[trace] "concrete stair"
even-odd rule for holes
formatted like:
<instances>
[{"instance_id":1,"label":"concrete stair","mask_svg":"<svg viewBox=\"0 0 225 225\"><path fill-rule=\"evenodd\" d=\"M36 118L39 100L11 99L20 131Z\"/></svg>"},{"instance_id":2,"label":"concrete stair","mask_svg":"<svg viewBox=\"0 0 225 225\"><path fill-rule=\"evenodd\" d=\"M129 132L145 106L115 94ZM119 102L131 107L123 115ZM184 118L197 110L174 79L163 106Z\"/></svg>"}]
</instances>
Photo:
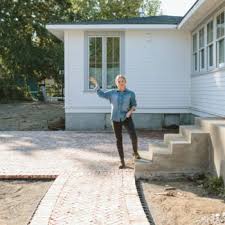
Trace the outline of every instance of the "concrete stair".
<instances>
[{"instance_id":1,"label":"concrete stair","mask_svg":"<svg viewBox=\"0 0 225 225\"><path fill-rule=\"evenodd\" d=\"M189 174L201 173L209 169L210 149L210 133L206 131L201 128L201 123L196 118L195 125L187 126L180 126L178 134L164 134L164 140L160 142L152 144L153 143L149 144L149 151L138 151L143 159L135 160L135 174L136 178L149 178L157 176L167 176L171 175L176 176L181 176Z\"/></svg>"}]
</instances>

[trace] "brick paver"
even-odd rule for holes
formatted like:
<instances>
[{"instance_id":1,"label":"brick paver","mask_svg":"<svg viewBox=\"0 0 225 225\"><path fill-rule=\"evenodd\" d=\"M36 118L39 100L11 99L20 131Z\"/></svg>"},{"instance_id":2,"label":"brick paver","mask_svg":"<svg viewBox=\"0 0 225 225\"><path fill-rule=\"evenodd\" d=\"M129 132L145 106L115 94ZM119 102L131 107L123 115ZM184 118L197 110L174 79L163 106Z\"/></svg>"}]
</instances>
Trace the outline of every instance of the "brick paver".
<instances>
[{"instance_id":1,"label":"brick paver","mask_svg":"<svg viewBox=\"0 0 225 225\"><path fill-rule=\"evenodd\" d=\"M0 176L37 176L41 177L48 176L56 177L54 182L41 202L34 215L30 223L32 225L64 225L113 224L119 224L123 225L134 224L142 225L149 224L142 208L136 189L134 175L131 143L127 134L123 135L125 159L130 168L123 170L118 169L119 159L115 143L115 138L113 133L102 133L66 131L0 131ZM139 148L143 151L148 149L149 140L146 136L139 139Z\"/></svg>"}]
</instances>

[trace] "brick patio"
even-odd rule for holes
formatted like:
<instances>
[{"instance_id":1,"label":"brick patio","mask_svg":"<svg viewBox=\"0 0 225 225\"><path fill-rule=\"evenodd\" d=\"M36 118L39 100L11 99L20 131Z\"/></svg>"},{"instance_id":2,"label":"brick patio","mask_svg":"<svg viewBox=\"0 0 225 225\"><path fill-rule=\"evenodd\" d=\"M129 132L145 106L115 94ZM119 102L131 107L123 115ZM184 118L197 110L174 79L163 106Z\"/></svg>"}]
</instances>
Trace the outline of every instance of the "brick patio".
<instances>
[{"instance_id":1,"label":"brick patio","mask_svg":"<svg viewBox=\"0 0 225 225\"><path fill-rule=\"evenodd\" d=\"M56 178L54 182L42 200L33 217L30 223L32 225L50 225L101 224L136 224L140 225L149 224L141 205L136 189L134 175L131 142L126 132L123 137L124 145L125 159L129 168L122 170L118 170L119 160L118 153L116 148L114 134L112 133L101 133L66 131L0 131L0 177L49 177ZM144 150L148 150L149 138L145 137L139 137L139 149Z\"/></svg>"}]
</instances>

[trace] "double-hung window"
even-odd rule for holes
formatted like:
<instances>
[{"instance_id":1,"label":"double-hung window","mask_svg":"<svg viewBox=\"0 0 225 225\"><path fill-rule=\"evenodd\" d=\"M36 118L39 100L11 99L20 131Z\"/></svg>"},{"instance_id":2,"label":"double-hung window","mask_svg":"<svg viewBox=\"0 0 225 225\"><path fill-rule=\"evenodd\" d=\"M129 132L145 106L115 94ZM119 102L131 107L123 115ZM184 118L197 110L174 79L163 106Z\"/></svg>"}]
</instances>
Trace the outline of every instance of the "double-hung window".
<instances>
[{"instance_id":1,"label":"double-hung window","mask_svg":"<svg viewBox=\"0 0 225 225\"><path fill-rule=\"evenodd\" d=\"M197 33L195 33L192 37L192 46L193 44L192 49L193 55L192 53L193 59L193 68L194 72L198 71L198 57L197 42Z\"/></svg>"},{"instance_id":2,"label":"double-hung window","mask_svg":"<svg viewBox=\"0 0 225 225\"><path fill-rule=\"evenodd\" d=\"M205 38L204 31L205 31L204 27L200 29L199 34L199 63L200 71L205 69Z\"/></svg>"},{"instance_id":3,"label":"double-hung window","mask_svg":"<svg viewBox=\"0 0 225 225\"><path fill-rule=\"evenodd\" d=\"M89 76L85 76L86 82L85 81L86 86L85 89L90 90L94 88L93 84L89 81L90 76L95 77L98 82L99 86L104 89L108 89L115 88L115 76L121 73L124 73L124 66L123 59L124 55L123 50L123 32L87 32L86 35L87 54L86 61L87 61L85 70Z\"/></svg>"},{"instance_id":4,"label":"double-hung window","mask_svg":"<svg viewBox=\"0 0 225 225\"><path fill-rule=\"evenodd\" d=\"M88 54L88 71L97 81L100 86L102 86L102 74L103 70L102 53L102 38L100 37L89 37L88 40L89 49ZM89 88L90 86L92 84L89 84Z\"/></svg>"},{"instance_id":5,"label":"double-hung window","mask_svg":"<svg viewBox=\"0 0 225 225\"><path fill-rule=\"evenodd\" d=\"M225 7L216 13L215 13L205 22L196 27L196 29L192 31L192 73L203 73L209 71L213 71L219 69L225 69Z\"/></svg>"},{"instance_id":6,"label":"double-hung window","mask_svg":"<svg viewBox=\"0 0 225 225\"><path fill-rule=\"evenodd\" d=\"M211 21L207 24L207 61L208 69L212 68L214 65L214 46L213 42L214 40L213 35L214 37L213 29L214 31L214 25L213 20Z\"/></svg>"},{"instance_id":7,"label":"double-hung window","mask_svg":"<svg viewBox=\"0 0 225 225\"><path fill-rule=\"evenodd\" d=\"M224 12L223 12L217 16L216 21L216 35L217 57L217 66L220 68L224 66L225 64L225 40L224 23Z\"/></svg>"}]
</instances>

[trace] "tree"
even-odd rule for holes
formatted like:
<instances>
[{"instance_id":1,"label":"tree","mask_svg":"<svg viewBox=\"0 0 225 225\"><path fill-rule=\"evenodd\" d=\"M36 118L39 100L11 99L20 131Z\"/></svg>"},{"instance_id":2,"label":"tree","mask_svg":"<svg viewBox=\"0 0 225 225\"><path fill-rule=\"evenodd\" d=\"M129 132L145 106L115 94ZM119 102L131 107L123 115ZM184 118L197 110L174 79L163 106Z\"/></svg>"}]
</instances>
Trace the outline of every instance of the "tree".
<instances>
[{"instance_id":1,"label":"tree","mask_svg":"<svg viewBox=\"0 0 225 225\"><path fill-rule=\"evenodd\" d=\"M48 32L45 27L46 23L56 22L67 18L66 10L70 4L65 1L58 1L50 0L46 1L42 0L22 0L24 1L17 0L11 1L1 0L0 21L0 57L2 58L2 62L14 76L22 76L26 78L32 77L38 80L51 76L53 77L58 75L59 69L63 67L63 47L62 43Z\"/></svg>"},{"instance_id":2,"label":"tree","mask_svg":"<svg viewBox=\"0 0 225 225\"><path fill-rule=\"evenodd\" d=\"M153 0L149 1L148 0L144 0L142 4L142 7L144 10L145 15L152 16L154 16L162 12L160 12L161 1L157 0Z\"/></svg>"},{"instance_id":3,"label":"tree","mask_svg":"<svg viewBox=\"0 0 225 225\"><path fill-rule=\"evenodd\" d=\"M86 20L107 19L124 18L135 17L139 16L139 8L143 8L145 12L145 15L151 16L156 15L159 11L161 2L158 0L71 0L71 3L72 7L70 10L71 19L76 20Z\"/></svg>"}]
</instances>

